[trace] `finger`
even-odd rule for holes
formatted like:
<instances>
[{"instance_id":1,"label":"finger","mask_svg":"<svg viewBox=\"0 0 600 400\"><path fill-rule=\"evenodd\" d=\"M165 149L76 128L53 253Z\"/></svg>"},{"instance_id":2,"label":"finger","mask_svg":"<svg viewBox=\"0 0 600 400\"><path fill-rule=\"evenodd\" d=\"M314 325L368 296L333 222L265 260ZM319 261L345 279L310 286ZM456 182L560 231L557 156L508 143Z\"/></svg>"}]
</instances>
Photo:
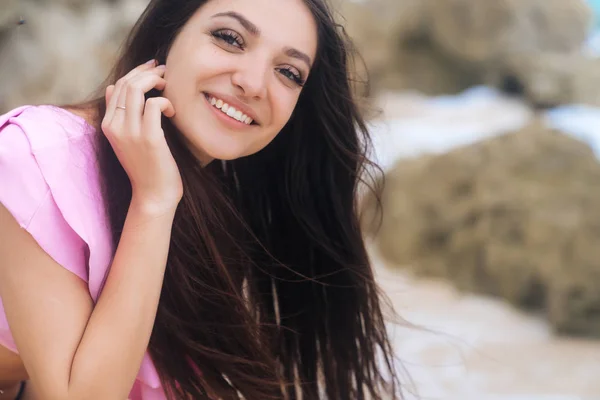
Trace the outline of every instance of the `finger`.
<instances>
[{"instance_id":1,"label":"finger","mask_svg":"<svg viewBox=\"0 0 600 400\"><path fill-rule=\"evenodd\" d=\"M121 79L123 79L127 81L136 75L140 73L151 69L156 67L157 63L154 59L140 65L133 69L127 74Z\"/></svg>"},{"instance_id":2,"label":"finger","mask_svg":"<svg viewBox=\"0 0 600 400\"><path fill-rule=\"evenodd\" d=\"M117 87L119 90L118 99L114 107L125 107L127 103L127 98L132 86L133 82L137 81L140 77L153 76L163 76L165 71L165 65L156 67L144 72L138 73L129 77L128 79L124 78L117 83ZM144 93L152 89L152 85L148 89L144 90Z\"/></svg>"},{"instance_id":3,"label":"finger","mask_svg":"<svg viewBox=\"0 0 600 400\"><path fill-rule=\"evenodd\" d=\"M124 83L121 79L114 85L113 91L112 89L110 100L108 102L104 120L109 124L112 124L115 114L116 107L121 93L121 89Z\"/></svg>"},{"instance_id":4,"label":"finger","mask_svg":"<svg viewBox=\"0 0 600 400\"><path fill-rule=\"evenodd\" d=\"M141 73L130 81L127 86L126 105L127 109L125 113L126 119L126 125L129 131L133 133L137 133L141 132L142 115L144 112L145 102L145 98L144 94L154 88L159 90L163 90L166 84L165 80L160 75L153 73Z\"/></svg>"},{"instance_id":5,"label":"finger","mask_svg":"<svg viewBox=\"0 0 600 400\"><path fill-rule=\"evenodd\" d=\"M113 85L108 85L105 91L105 100L106 106L107 108L110 101L110 99L114 91L115 86Z\"/></svg>"},{"instance_id":6,"label":"finger","mask_svg":"<svg viewBox=\"0 0 600 400\"><path fill-rule=\"evenodd\" d=\"M127 83L128 90L136 90L141 92L146 93L152 89L163 90L167 82L164 80L165 66L160 66L148 71L141 73L130 79Z\"/></svg>"},{"instance_id":7,"label":"finger","mask_svg":"<svg viewBox=\"0 0 600 400\"><path fill-rule=\"evenodd\" d=\"M117 85L118 91L113 97L113 101L111 101L112 109L113 117L112 115L111 125L117 129L121 129L126 119L127 110L126 108L128 93L128 87L127 83L123 82L119 82Z\"/></svg>"},{"instance_id":8,"label":"finger","mask_svg":"<svg viewBox=\"0 0 600 400\"><path fill-rule=\"evenodd\" d=\"M151 98L146 101L143 119L144 130L153 133L162 132L162 115L164 114L166 117L171 118L175 115L175 111L171 102L167 99L163 97L154 97L156 98Z\"/></svg>"},{"instance_id":9,"label":"finger","mask_svg":"<svg viewBox=\"0 0 600 400\"><path fill-rule=\"evenodd\" d=\"M107 117L107 114L111 97L114 91L114 85L110 85L106 87L105 92L105 105L106 109L104 117L102 123L103 128L108 120Z\"/></svg>"},{"instance_id":10,"label":"finger","mask_svg":"<svg viewBox=\"0 0 600 400\"><path fill-rule=\"evenodd\" d=\"M126 84L128 80L132 78L141 72L155 68L156 64L156 60L151 60L135 68L123 77L117 81L111 94L111 98L107 106L107 111L105 116L105 120L111 124L116 114L116 109L117 105L123 106L126 102L118 103L122 91L122 87Z\"/></svg>"},{"instance_id":11,"label":"finger","mask_svg":"<svg viewBox=\"0 0 600 400\"><path fill-rule=\"evenodd\" d=\"M115 85L109 85L106 89L105 97L106 105L106 109L101 125L102 130L107 135L111 129L111 125L114 114L114 105L118 96L119 92L119 88Z\"/></svg>"},{"instance_id":12,"label":"finger","mask_svg":"<svg viewBox=\"0 0 600 400\"><path fill-rule=\"evenodd\" d=\"M133 75L128 79L124 78L118 81L113 95L111 101L109 118L112 129L123 131L123 127L129 135L137 135L141 133L141 116L143 112L145 99L144 94L156 85L164 89L164 85L161 81L165 71L165 66L163 65ZM131 97L131 103L127 100Z\"/></svg>"}]
</instances>

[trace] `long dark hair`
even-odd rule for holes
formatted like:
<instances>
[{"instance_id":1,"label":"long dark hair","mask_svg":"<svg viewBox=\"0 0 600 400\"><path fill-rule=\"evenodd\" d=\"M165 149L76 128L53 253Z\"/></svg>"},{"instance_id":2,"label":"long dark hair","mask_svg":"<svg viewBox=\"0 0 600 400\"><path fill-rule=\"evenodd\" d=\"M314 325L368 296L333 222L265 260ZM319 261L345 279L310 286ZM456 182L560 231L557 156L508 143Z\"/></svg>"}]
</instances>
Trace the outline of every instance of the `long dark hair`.
<instances>
[{"instance_id":1,"label":"long dark hair","mask_svg":"<svg viewBox=\"0 0 600 400\"><path fill-rule=\"evenodd\" d=\"M393 354L384 323L380 293L374 280L359 223L357 196L367 168L374 165L367 159L369 140L368 130L352 93L350 40L323 0L305 0L318 25L318 50L315 64L289 122L271 144L257 154L227 162L214 161L203 169L182 143L179 133L169 120L163 117L163 128L182 175L185 193L175 218L165 278L149 350L170 399L205 399L212 398L256 400L279 399L397 399L400 395ZM187 21L208 0L152 0L128 37L106 84L113 83L138 65L153 58L164 64L172 41ZM131 196L130 182L104 135L97 134L101 180L115 245L119 240ZM85 105L96 113L96 128L99 133L105 106L103 95ZM160 95L154 90L147 97Z\"/></svg>"}]
</instances>

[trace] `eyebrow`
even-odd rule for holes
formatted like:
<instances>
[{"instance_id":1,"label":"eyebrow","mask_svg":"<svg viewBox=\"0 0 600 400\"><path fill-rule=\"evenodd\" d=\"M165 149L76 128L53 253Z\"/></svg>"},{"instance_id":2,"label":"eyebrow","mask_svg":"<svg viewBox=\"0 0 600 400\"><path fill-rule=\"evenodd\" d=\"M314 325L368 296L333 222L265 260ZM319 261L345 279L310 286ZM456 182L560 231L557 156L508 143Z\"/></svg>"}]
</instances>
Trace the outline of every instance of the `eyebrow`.
<instances>
[{"instance_id":1,"label":"eyebrow","mask_svg":"<svg viewBox=\"0 0 600 400\"><path fill-rule=\"evenodd\" d=\"M258 37L261 35L261 31L257 26L242 15L234 11L228 11L215 14L210 18L225 17L232 18L236 20L253 36ZM311 58L306 54L294 48L290 47L284 48L284 52L288 57L295 58L302 61L307 64L310 70L312 63Z\"/></svg>"}]
</instances>

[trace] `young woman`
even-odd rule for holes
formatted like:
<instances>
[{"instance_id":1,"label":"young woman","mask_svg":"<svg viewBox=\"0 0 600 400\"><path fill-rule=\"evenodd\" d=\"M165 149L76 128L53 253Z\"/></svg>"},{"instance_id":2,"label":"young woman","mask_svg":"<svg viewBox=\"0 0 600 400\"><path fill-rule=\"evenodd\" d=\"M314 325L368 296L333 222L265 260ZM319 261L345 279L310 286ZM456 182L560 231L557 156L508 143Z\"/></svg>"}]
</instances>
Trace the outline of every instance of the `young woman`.
<instances>
[{"instance_id":1,"label":"young woman","mask_svg":"<svg viewBox=\"0 0 600 400\"><path fill-rule=\"evenodd\" d=\"M374 279L359 226L355 196L366 166L367 130L352 95L346 39L323 0L152 0L130 35L110 77L106 91L94 101L74 107L23 106L0 117L0 312L0 399L84 400L231 399L398 399L398 381Z\"/></svg>"}]
</instances>

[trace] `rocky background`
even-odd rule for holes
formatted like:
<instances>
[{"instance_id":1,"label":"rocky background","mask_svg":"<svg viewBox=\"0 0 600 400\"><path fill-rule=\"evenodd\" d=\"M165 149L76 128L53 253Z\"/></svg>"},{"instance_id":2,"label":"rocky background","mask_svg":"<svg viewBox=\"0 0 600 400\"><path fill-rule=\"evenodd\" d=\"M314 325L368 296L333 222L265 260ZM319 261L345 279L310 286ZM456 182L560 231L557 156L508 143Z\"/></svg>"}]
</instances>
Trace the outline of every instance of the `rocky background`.
<instances>
[{"instance_id":1,"label":"rocky background","mask_svg":"<svg viewBox=\"0 0 600 400\"><path fill-rule=\"evenodd\" d=\"M334 0L341 19L365 61L372 85L367 97L385 112L373 123L378 155L385 155L386 186L381 198L384 216L377 230L372 218L364 218L379 279L402 316L424 328L455 336L456 341L449 345L413 329L394 335L397 347L422 395L444 400L565 399L597 399L600 394L600 260L600 107L600 59L587 53L585 45L595 21L586 0ZM0 0L0 113L22 104L69 103L84 99L103 82L124 36L146 5L148 0ZM575 105L587 106L594 118L583 121L576 132L549 124L547 111ZM484 87L494 91L494 95L472 96L468 90ZM373 197L364 202L365 217L373 216Z\"/></svg>"},{"instance_id":2,"label":"rocky background","mask_svg":"<svg viewBox=\"0 0 600 400\"><path fill-rule=\"evenodd\" d=\"M52 103L57 104L76 102L87 97L105 78L117 51L127 32L147 4L146 0L54 0L50 1L24 0L3 0L0 9L0 113L22 104ZM23 25L19 25L20 20L26 21Z\"/></svg>"},{"instance_id":3,"label":"rocky background","mask_svg":"<svg viewBox=\"0 0 600 400\"><path fill-rule=\"evenodd\" d=\"M544 314L557 333L600 337L600 192L600 164L589 146L567 135L550 129L533 121L520 131L503 135L453 150L441 155L423 157L400 162L387 174L386 189L382 200L386 213L379 231L379 246L383 256L401 265L405 265L418 275L439 277L452 281L460 290L499 297L522 309Z\"/></svg>"},{"instance_id":4,"label":"rocky background","mask_svg":"<svg viewBox=\"0 0 600 400\"><path fill-rule=\"evenodd\" d=\"M431 95L453 93L478 84L487 84L524 96L538 107L569 103L599 104L600 61L586 57L580 50L592 24L591 12L583 0L337 0L333 3L340 11L347 29L367 63L375 94L380 90L399 90L414 89ZM0 15L0 111L28 102L71 102L84 97L102 81L126 32L147 4L147 0L55 0L48 2L33 0L3 0ZM21 18L27 22L23 25L18 25Z\"/></svg>"},{"instance_id":5,"label":"rocky background","mask_svg":"<svg viewBox=\"0 0 600 400\"><path fill-rule=\"evenodd\" d=\"M593 22L590 10L585 0L369 0L360 2L344 2L344 15L347 19L350 32L368 62L375 88L400 90L415 89L432 95L454 93L479 84L487 84L524 96L536 107L578 102L600 105L600 61L590 59L581 52L582 44L587 37Z\"/></svg>"},{"instance_id":6,"label":"rocky background","mask_svg":"<svg viewBox=\"0 0 600 400\"><path fill-rule=\"evenodd\" d=\"M375 89L414 91L431 95L453 95L473 86L484 85L519 99L530 107L533 116L525 124L507 134L440 154L403 158L388 171L383 196L384 217L376 237L382 256L422 276L439 277L453 282L459 290L501 297L520 309L545 316L555 333L600 338L600 215L596 206L600 203L600 164L590 145L546 125L537 111L574 103L600 107L600 60L585 53L583 49L593 22L592 11L584 0L408 0L393 2L372 0L365 3L345 3L350 32L372 67ZM457 115L453 123L459 125L468 122ZM440 137L449 128L440 127Z\"/></svg>"}]
</instances>

